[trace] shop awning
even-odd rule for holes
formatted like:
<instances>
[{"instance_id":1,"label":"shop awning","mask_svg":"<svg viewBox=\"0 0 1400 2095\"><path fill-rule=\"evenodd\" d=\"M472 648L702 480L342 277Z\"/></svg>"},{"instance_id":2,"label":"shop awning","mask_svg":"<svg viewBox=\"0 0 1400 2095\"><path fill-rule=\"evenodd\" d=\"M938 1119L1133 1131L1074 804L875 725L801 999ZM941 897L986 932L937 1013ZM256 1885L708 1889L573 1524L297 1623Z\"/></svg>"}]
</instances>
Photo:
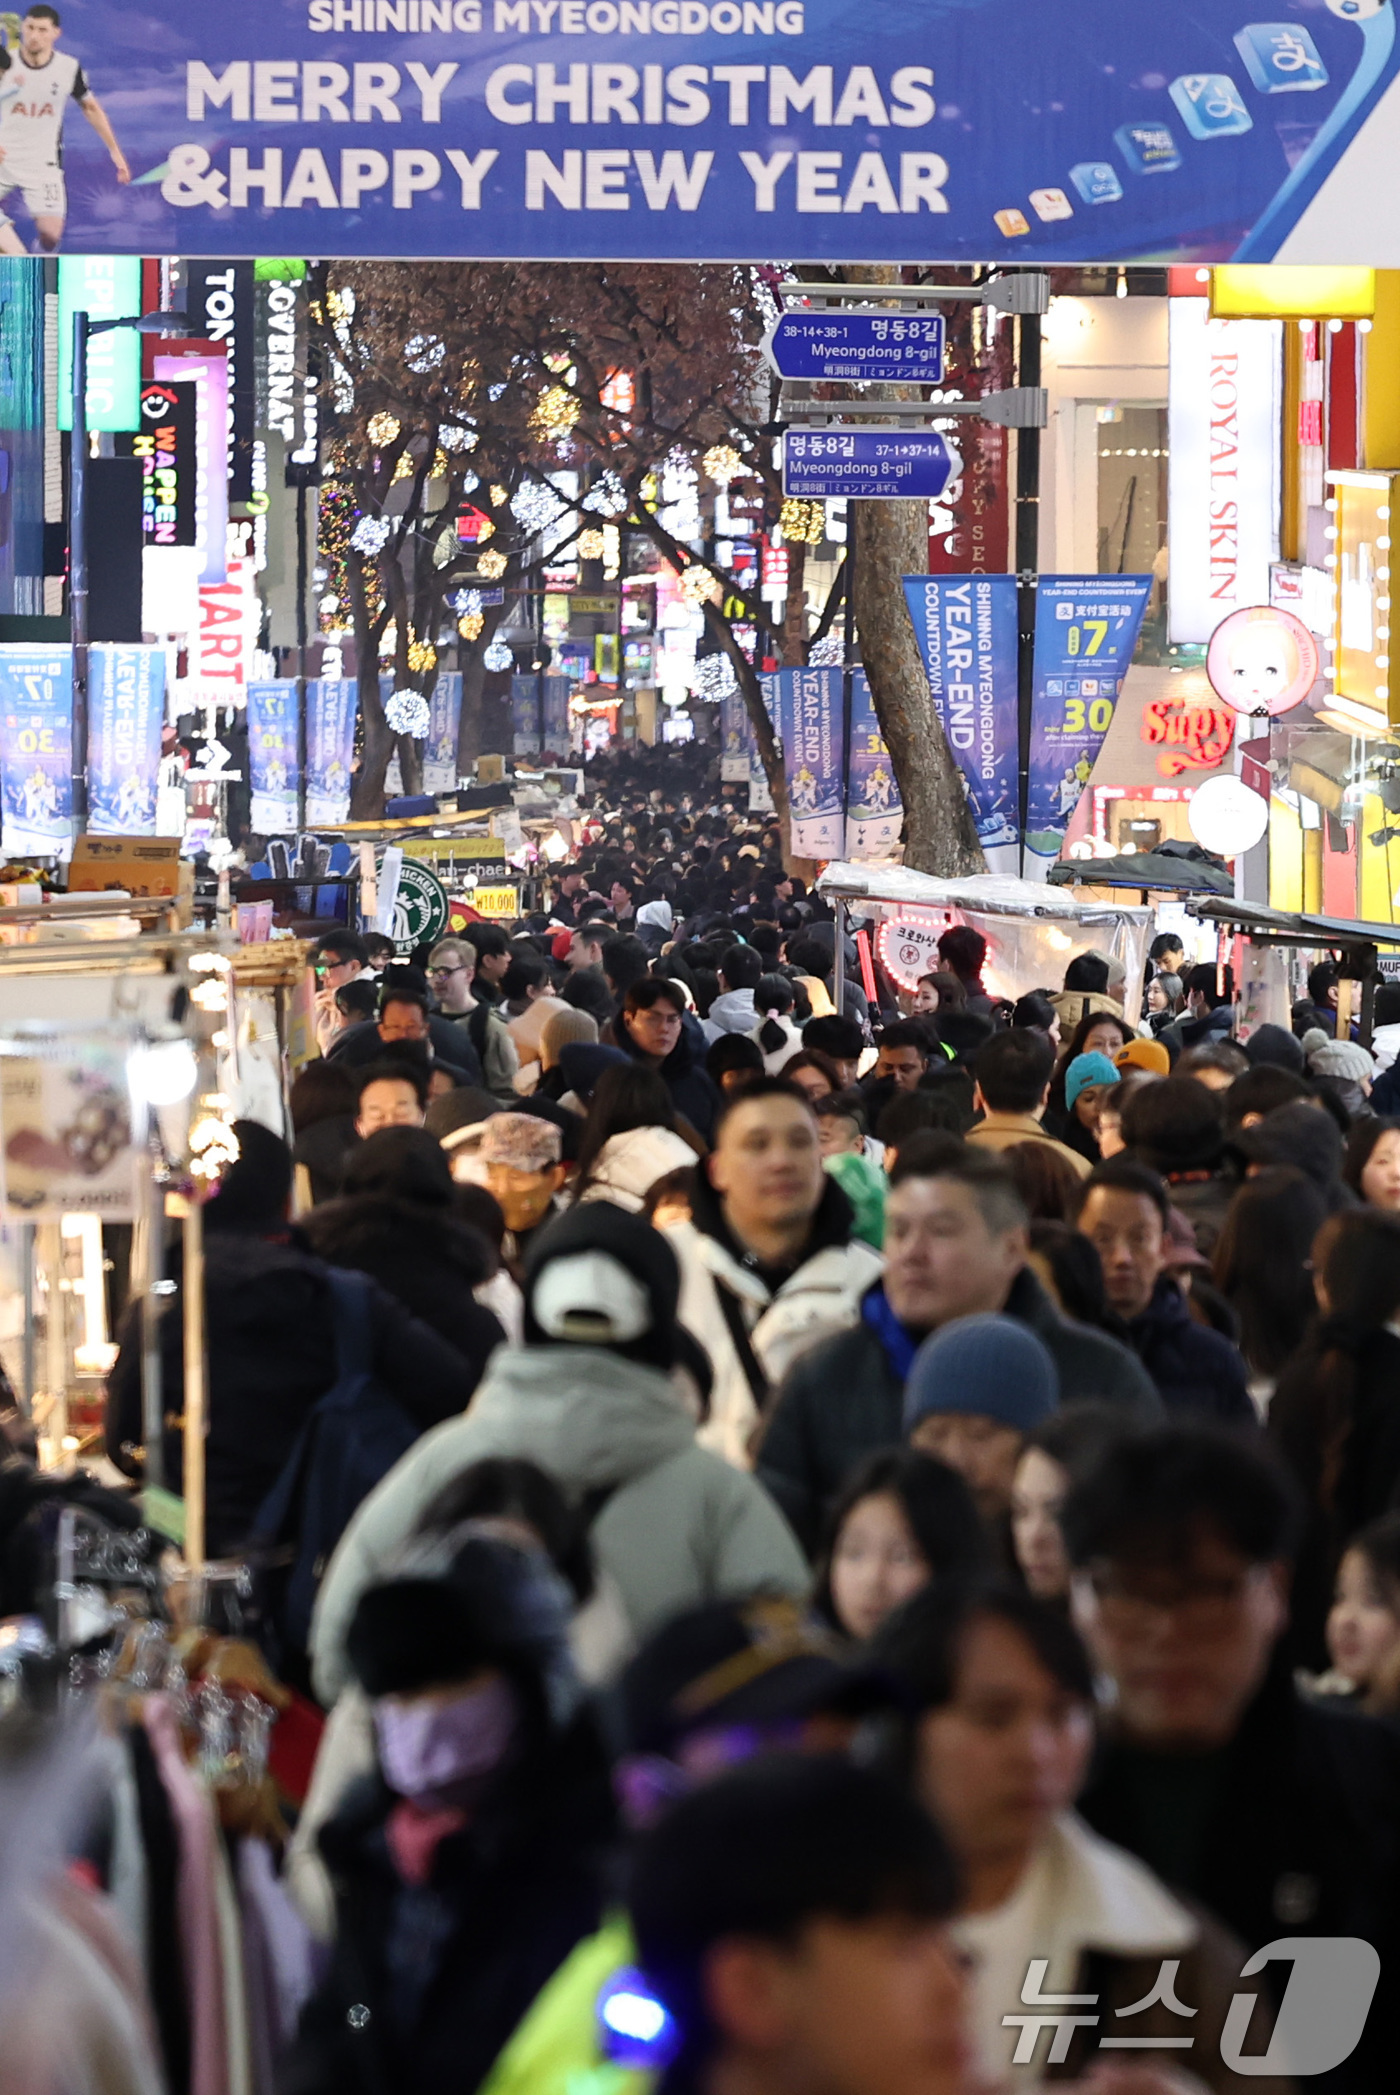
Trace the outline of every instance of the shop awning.
<instances>
[{"instance_id":1,"label":"shop awning","mask_svg":"<svg viewBox=\"0 0 1400 2095\"><path fill-rule=\"evenodd\" d=\"M1058 887L1080 884L1182 893L1232 894L1234 877L1222 863L1204 854L1195 857L1164 850L1058 863L1049 869L1048 881Z\"/></svg>"},{"instance_id":2,"label":"shop awning","mask_svg":"<svg viewBox=\"0 0 1400 2095\"><path fill-rule=\"evenodd\" d=\"M1192 914L1204 920L1220 923L1259 942L1314 948L1334 949L1367 945L1400 947L1400 926L1278 910L1256 903L1204 898L1186 903Z\"/></svg>"},{"instance_id":3,"label":"shop awning","mask_svg":"<svg viewBox=\"0 0 1400 2095\"><path fill-rule=\"evenodd\" d=\"M817 888L823 895L855 905L865 901L889 907L905 905L1023 918L1039 917L1087 923L1124 919L1146 919L1153 913L1145 908L1101 900L1077 900L1056 887L994 874L973 875L958 879L941 879L905 867L831 862L818 877Z\"/></svg>"}]
</instances>

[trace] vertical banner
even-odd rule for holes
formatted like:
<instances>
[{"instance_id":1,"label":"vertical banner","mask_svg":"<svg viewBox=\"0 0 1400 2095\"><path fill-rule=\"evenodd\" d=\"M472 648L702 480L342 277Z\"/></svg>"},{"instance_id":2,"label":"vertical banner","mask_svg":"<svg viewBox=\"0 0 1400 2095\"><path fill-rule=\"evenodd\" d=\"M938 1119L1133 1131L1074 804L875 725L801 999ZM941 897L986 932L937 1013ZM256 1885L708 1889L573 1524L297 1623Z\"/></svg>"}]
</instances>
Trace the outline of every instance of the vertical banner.
<instances>
[{"instance_id":1,"label":"vertical banner","mask_svg":"<svg viewBox=\"0 0 1400 2095\"><path fill-rule=\"evenodd\" d=\"M254 348L255 264L251 261L191 261L187 263L186 307L191 317L191 336L222 345L226 357L228 500L237 505L253 500L253 450L255 415Z\"/></svg>"},{"instance_id":2,"label":"vertical banner","mask_svg":"<svg viewBox=\"0 0 1400 2095\"><path fill-rule=\"evenodd\" d=\"M515 754L527 754L539 752L541 740L541 704L540 681L537 673L525 672L511 677L511 700L513 744Z\"/></svg>"},{"instance_id":3,"label":"vertical banner","mask_svg":"<svg viewBox=\"0 0 1400 2095\"><path fill-rule=\"evenodd\" d=\"M349 812L352 763L357 706L357 683L350 679L315 679L307 682L307 765L306 818L308 826L345 822Z\"/></svg>"},{"instance_id":4,"label":"vertical banner","mask_svg":"<svg viewBox=\"0 0 1400 2095\"><path fill-rule=\"evenodd\" d=\"M9 857L67 855L74 831L71 772L73 700L71 647L0 643L0 849Z\"/></svg>"},{"instance_id":5,"label":"vertical banner","mask_svg":"<svg viewBox=\"0 0 1400 2095\"><path fill-rule=\"evenodd\" d=\"M1172 642L1204 644L1231 611L1269 603L1270 564L1279 554L1282 327L1279 321L1213 319L1204 298L1169 299L1168 636Z\"/></svg>"},{"instance_id":6,"label":"vertical banner","mask_svg":"<svg viewBox=\"0 0 1400 2095\"><path fill-rule=\"evenodd\" d=\"M777 673L779 731L782 739L791 819L791 848L794 855L818 859L839 859L844 853L845 745L841 670L829 668L785 669Z\"/></svg>"},{"instance_id":7,"label":"vertical banner","mask_svg":"<svg viewBox=\"0 0 1400 2095\"><path fill-rule=\"evenodd\" d=\"M72 425L72 375L73 313L85 310L91 323L141 314L141 265L139 259L93 254L62 255L58 262L58 389L56 402L58 427L66 432ZM88 336L86 370L86 419L89 432L126 432L137 428L138 395L141 372L141 338L133 328L112 327ZM61 132L62 105L55 120Z\"/></svg>"},{"instance_id":8,"label":"vertical banner","mask_svg":"<svg viewBox=\"0 0 1400 2095\"><path fill-rule=\"evenodd\" d=\"M544 749L557 755L567 754L569 747L569 678L556 673L544 676L541 730Z\"/></svg>"},{"instance_id":9,"label":"vertical banner","mask_svg":"<svg viewBox=\"0 0 1400 2095\"><path fill-rule=\"evenodd\" d=\"M246 688L251 800L250 818L252 830L264 835L294 833L298 827L297 696L295 680L281 680L249 683Z\"/></svg>"},{"instance_id":10,"label":"vertical banner","mask_svg":"<svg viewBox=\"0 0 1400 2095\"><path fill-rule=\"evenodd\" d=\"M845 854L850 861L891 859L900 838L903 812L890 755L878 722L868 679L862 669L853 674Z\"/></svg>"},{"instance_id":11,"label":"vertical banner","mask_svg":"<svg viewBox=\"0 0 1400 2095\"><path fill-rule=\"evenodd\" d=\"M1037 592L1025 863L1025 877L1042 879L1059 853L1068 826L1109 726L1134 649L1153 581L1150 575L1127 576L1041 577Z\"/></svg>"},{"instance_id":12,"label":"vertical banner","mask_svg":"<svg viewBox=\"0 0 1400 2095\"><path fill-rule=\"evenodd\" d=\"M989 871L1016 876L1019 872L1018 707L1017 601L1015 577L1006 575L904 577L906 598L928 678L934 707L964 780Z\"/></svg>"},{"instance_id":13,"label":"vertical banner","mask_svg":"<svg viewBox=\"0 0 1400 2095\"><path fill-rule=\"evenodd\" d=\"M196 540L196 438L195 389L191 382L152 381L141 385L138 431L116 439L116 455L139 457L143 467L142 522L144 548L194 547Z\"/></svg>"},{"instance_id":14,"label":"vertical banner","mask_svg":"<svg viewBox=\"0 0 1400 2095\"><path fill-rule=\"evenodd\" d=\"M148 837L156 833L157 792L164 710L166 657L163 649L131 645L99 645L90 649L88 741L87 745L88 829L89 833Z\"/></svg>"},{"instance_id":15,"label":"vertical banner","mask_svg":"<svg viewBox=\"0 0 1400 2095\"><path fill-rule=\"evenodd\" d=\"M195 388L196 445L196 541L204 556L200 579L203 585L221 584L228 577L226 560L229 495L227 441L227 370L224 356L155 355L152 374L160 381L192 381Z\"/></svg>"},{"instance_id":16,"label":"vertical banner","mask_svg":"<svg viewBox=\"0 0 1400 2095\"><path fill-rule=\"evenodd\" d=\"M754 738L742 692L737 688L725 694L720 702L721 758L721 781L731 783L745 783L751 778L751 765L754 755Z\"/></svg>"},{"instance_id":17,"label":"vertical banner","mask_svg":"<svg viewBox=\"0 0 1400 2095\"><path fill-rule=\"evenodd\" d=\"M462 673L439 670L429 699L430 719L423 754L423 789L429 794L455 791L458 779L457 753L462 696Z\"/></svg>"}]
</instances>

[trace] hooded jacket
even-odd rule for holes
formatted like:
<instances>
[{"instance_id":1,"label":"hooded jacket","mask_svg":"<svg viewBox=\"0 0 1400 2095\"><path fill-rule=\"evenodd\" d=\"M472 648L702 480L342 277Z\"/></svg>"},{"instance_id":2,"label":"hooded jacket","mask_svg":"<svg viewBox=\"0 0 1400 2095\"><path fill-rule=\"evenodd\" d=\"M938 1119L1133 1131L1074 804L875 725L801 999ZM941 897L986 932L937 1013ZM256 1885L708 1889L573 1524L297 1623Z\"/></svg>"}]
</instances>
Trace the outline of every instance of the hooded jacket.
<instances>
[{"instance_id":1,"label":"hooded jacket","mask_svg":"<svg viewBox=\"0 0 1400 2095\"><path fill-rule=\"evenodd\" d=\"M672 1171L695 1165L697 1152L675 1131L658 1125L632 1129L611 1137L602 1147L587 1185L578 1197L581 1203L609 1201L634 1213L641 1211L651 1185Z\"/></svg>"},{"instance_id":2,"label":"hooded jacket","mask_svg":"<svg viewBox=\"0 0 1400 2095\"><path fill-rule=\"evenodd\" d=\"M752 987L727 991L715 998L704 1022L704 1030L707 1043L712 1044L726 1034L733 1033L747 1036L752 1034L758 1021Z\"/></svg>"},{"instance_id":3,"label":"hooded jacket","mask_svg":"<svg viewBox=\"0 0 1400 2095\"><path fill-rule=\"evenodd\" d=\"M709 1419L701 1429L700 1442L741 1467L750 1466L750 1441L759 1419L760 1403L733 1337L729 1317L741 1317L756 1366L770 1387L776 1387L798 1357L858 1320L860 1298L880 1274L882 1259L870 1245L852 1238L853 1218L849 1201L833 1179L825 1179L804 1258L781 1285L771 1289L727 1229L720 1200L703 1172L698 1172L692 1202L692 1219L666 1232L681 1268L680 1320L710 1355L714 1378Z\"/></svg>"},{"instance_id":4,"label":"hooded jacket","mask_svg":"<svg viewBox=\"0 0 1400 2095\"><path fill-rule=\"evenodd\" d=\"M303 1228L313 1251L331 1265L364 1272L471 1362L479 1374L503 1333L495 1318L476 1301L474 1290L489 1278L490 1255L479 1236L449 1213L385 1195L365 1193L322 1204L305 1218Z\"/></svg>"},{"instance_id":5,"label":"hooded jacket","mask_svg":"<svg viewBox=\"0 0 1400 2095\"><path fill-rule=\"evenodd\" d=\"M896 1321L880 1287L865 1296L859 1322L802 1357L781 1386L757 1451L756 1470L810 1551L818 1549L826 1512L852 1468L871 1453L903 1442L903 1387L919 1338ZM1126 1405L1132 1417L1149 1422L1162 1416L1160 1400L1138 1359L1110 1336L1063 1318L1031 1271L1023 1268L1013 1281L1003 1312L1027 1324L1047 1345L1059 1370L1061 1404L1089 1398Z\"/></svg>"},{"instance_id":6,"label":"hooded jacket","mask_svg":"<svg viewBox=\"0 0 1400 2095\"><path fill-rule=\"evenodd\" d=\"M420 1440L360 1507L342 1538L322 1583L311 1634L316 1692L329 1706L349 1678L343 1643L360 1594L392 1568L395 1553L444 1484L475 1462L491 1457L523 1457L538 1463L576 1501L608 1495L590 1530L597 1563L616 1583L634 1636L706 1600L747 1595L761 1589L802 1595L809 1580L802 1553L787 1523L760 1485L696 1444L695 1426L677 1386L667 1374L602 1348L549 1344L497 1351L468 1412Z\"/></svg>"}]
</instances>

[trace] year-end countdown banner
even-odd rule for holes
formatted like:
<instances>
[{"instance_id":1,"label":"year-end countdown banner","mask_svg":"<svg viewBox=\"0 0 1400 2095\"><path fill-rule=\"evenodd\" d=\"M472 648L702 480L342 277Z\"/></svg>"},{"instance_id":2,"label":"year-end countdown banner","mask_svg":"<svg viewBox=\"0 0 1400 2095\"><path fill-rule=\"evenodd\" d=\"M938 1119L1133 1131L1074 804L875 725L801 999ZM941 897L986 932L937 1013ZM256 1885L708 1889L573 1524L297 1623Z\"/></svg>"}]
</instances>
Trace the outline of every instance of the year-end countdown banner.
<instances>
[{"instance_id":1,"label":"year-end countdown banner","mask_svg":"<svg viewBox=\"0 0 1400 2095\"><path fill-rule=\"evenodd\" d=\"M136 17L122 0L64 0L62 42L105 103L135 180L123 191L92 128L67 111L68 248L76 253L764 260L772 258L1081 262L1125 258L1377 263L1400 252L1400 129L1383 101L1400 68L1391 0L1286 0L1254 22L1239 0L1147 9L1112 0L887 0L875 10L836 0L260 0L200 13L155 0Z\"/></svg>"},{"instance_id":2,"label":"year-end countdown banner","mask_svg":"<svg viewBox=\"0 0 1400 2095\"><path fill-rule=\"evenodd\" d=\"M1152 576L1041 577L1037 591L1025 871L1026 878L1043 878L1061 850L1067 829L1108 728L1135 645L1152 585Z\"/></svg>"},{"instance_id":3,"label":"year-end countdown banner","mask_svg":"<svg viewBox=\"0 0 1400 2095\"><path fill-rule=\"evenodd\" d=\"M979 838L990 871L1016 876L1020 873L1019 824L1017 583L1014 575L904 577L904 587L935 710L964 779Z\"/></svg>"},{"instance_id":4,"label":"year-end countdown banner","mask_svg":"<svg viewBox=\"0 0 1400 2095\"><path fill-rule=\"evenodd\" d=\"M12 643L0 645L0 799L4 805L0 849L10 856L66 854L74 829L71 777L73 700L71 647ZM166 660L161 649L102 644L90 649L87 777L89 800L88 828L95 834L154 835Z\"/></svg>"}]
</instances>

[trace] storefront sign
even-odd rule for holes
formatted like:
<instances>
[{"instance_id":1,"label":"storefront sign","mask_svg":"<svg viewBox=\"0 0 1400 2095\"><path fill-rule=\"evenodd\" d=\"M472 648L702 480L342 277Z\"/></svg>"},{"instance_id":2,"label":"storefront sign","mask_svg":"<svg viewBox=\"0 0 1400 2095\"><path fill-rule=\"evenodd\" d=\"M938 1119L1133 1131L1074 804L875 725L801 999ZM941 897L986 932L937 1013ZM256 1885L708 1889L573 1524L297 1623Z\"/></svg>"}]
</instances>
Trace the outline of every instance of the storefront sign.
<instances>
[{"instance_id":1,"label":"storefront sign","mask_svg":"<svg viewBox=\"0 0 1400 2095\"><path fill-rule=\"evenodd\" d=\"M154 359L154 376L161 380L193 382L195 389L196 446L196 543L204 553L200 580L206 584L222 583L227 577L228 504L227 371L224 356L191 354L157 355Z\"/></svg>"},{"instance_id":2,"label":"storefront sign","mask_svg":"<svg viewBox=\"0 0 1400 2095\"><path fill-rule=\"evenodd\" d=\"M1018 686L1016 577L1003 574L979 576L904 577L904 588L936 712L965 781L981 844L991 870L1019 874L1017 698Z\"/></svg>"},{"instance_id":3,"label":"storefront sign","mask_svg":"<svg viewBox=\"0 0 1400 2095\"><path fill-rule=\"evenodd\" d=\"M295 10L273 0L199 14L154 0L135 63L128 12L77 0L64 8L64 42L97 83L123 83L114 123L135 177L128 208L102 141L71 112L66 123L70 246L79 254L313 252L321 255L764 260L792 253L820 260L1098 262L1104 255L1330 262L1390 251L1400 146L1384 98L1400 67L1388 4L1348 0L1252 25L1223 0L1183 8L1085 8L1068 0L985 0L939 13L931 43L907 10L854 8L844 0L307 0Z\"/></svg>"},{"instance_id":4,"label":"storefront sign","mask_svg":"<svg viewBox=\"0 0 1400 2095\"><path fill-rule=\"evenodd\" d=\"M1152 576L1041 577L1036 603L1030 760L1024 866L1027 877L1042 877L1057 855L1113 715L1152 586Z\"/></svg>"},{"instance_id":5,"label":"storefront sign","mask_svg":"<svg viewBox=\"0 0 1400 2095\"><path fill-rule=\"evenodd\" d=\"M1283 713L1300 704L1313 688L1319 672L1320 654L1314 635L1295 614L1265 603L1234 612L1215 629L1208 649L1206 670L1213 691L1239 713L1264 719Z\"/></svg>"},{"instance_id":6,"label":"storefront sign","mask_svg":"<svg viewBox=\"0 0 1400 2095\"><path fill-rule=\"evenodd\" d=\"M60 258L57 317L59 362L57 409L59 429L72 429L72 377L73 313L84 310L92 322L141 314L140 260L116 258L128 243L120 240L77 243L94 251ZM113 327L87 337L86 419L89 432L128 432L138 427L138 398L141 370L141 338L133 328Z\"/></svg>"},{"instance_id":7,"label":"storefront sign","mask_svg":"<svg viewBox=\"0 0 1400 2095\"><path fill-rule=\"evenodd\" d=\"M253 262L245 260L191 261L186 264L186 307L191 317L191 334L222 346L225 352L227 376L227 424L228 500L243 505L253 498L253 449L255 425L254 345L255 282Z\"/></svg>"},{"instance_id":8,"label":"storefront sign","mask_svg":"<svg viewBox=\"0 0 1400 2095\"><path fill-rule=\"evenodd\" d=\"M138 429L131 435L117 438L117 454L138 457L143 464L142 507L143 538L146 549L194 545L196 541L196 393L192 382L153 380L141 385Z\"/></svg>"},{"instance_id":9,"label":"storefront sign","mask_svg":"<svg viewBox=\"0 0 1400 2095\"><path fill-rule=\"evenodd\" d=\"M73 836L72 765L72 655L69 646L45 648L30 644L0 643L0 805L3 809L0 848L9 857L56 855L65 851Z\"/></svg>"},{"instance_id":10,"label":"storefront sign","mask_svg":"<svg viewBox=\"0 0 1400 2095\"><path fill-rule=\"evenodd\" d=\"M1169 412L1170 434L1168 525L1169 557L1168 604L1169 638L1176 643L1205 644L1228 613L1269 602L1269 565L1278 556L1281 326L1275 321L1213 320L1202 298L1173 298L1169 303Z\"/></svg>"},{"instance_id":11,"label":"storefront sign","mask_svg":"<svg viewBox=\"0 0 1400 2095\"><path fill-rule=\"evenodd\" d=\"M921 977L939 969L938 940L948 928L947 921L911 909L884 918L879 926L876 938L877 957L900 989L913 993Z\"/></svg>"},{"instance_id":12,"label":"storefront sign","mask_svg":"<svg viewBox=\"0 0 1400 2095\"><path fill-rule=\"evenodd\" d=\"M6 1213L27 1219L91 1213L113 1222L133 1218L139 1156L133 1142L131 1091L127 1073L131 1042L120 1034L63 1033L47 1038L0 1042L0 1181Z\"/></svg>"},{"instance_id":13,"label":"storefront sign","mask_svg":"<svg viewBox=\"0 0 1400 2095\"><path fill-rule=\"evenodd\" d=\"M1177 777L1189 770L1215 770L1232 746L1237 715L1230 707L1193 703L1189 698L1150 700L1144 707L1139 731L1143 742L1157 749L1156 768L1165 778Z\"/></svg>"},{"instance_id":14,"label":"storefront sign","mask_svg":"<svg viewBox=\"0 0 1400 2095\"><path fill-rule=\"evenodd\" d=\"M1269 825L1269 801L1230 772L1205 781L1189 801L1188 819L1193 835L1206 849L1228 858L1250 849L1264 837Z\"/></svg>"},{"instance_id":15,"label":"storefront sign","mask_svg":"<svg viewBox=\"0 0 1400 2095\"><path fill-rule=\"evenodd\" d=\"M477 886L469 898L470 905L481 918L494 921L511 921L519 915L519 888L513 885ZM465 936L470 937L470 925Z\"/></svg>"},{"instance_id":16,"label":"storefront sign","mask_svg":"<svg viewBox=\"0 0 1400 2095\"><path fill-rule=\"evenodd\" d=\"M152 837L156 832L157 790L164 708L166 658L162 648L102 644L91 649L89 659L89 715L87 753L88 833Z\"/></svg>"},{"instance_id":17,"label":"storefront sign","mask_svg":"<svg viewBox=\"0 0 1400 2095\"><path fill-rule=\"evenodd\" d=\"M439 939L448 927L449 901L446 889L433 871L422 862L404 856L400 862L392 934L399 953L408 954L419 944Z\"/></svg>"},{"instance_id":18,"label":"storefront sign","mask_svg":"<svg viewBox=\"0 0 1400 2095\"><path fill-rule=\"evenodd\" d=\"M259 617L259 604L249 563L230 559L225 580L200 586L198 593L199 629L192 653L191 673L199 702L206 704L243 705L247 686L247 672Z\"/></svg>"}]
</instances>

